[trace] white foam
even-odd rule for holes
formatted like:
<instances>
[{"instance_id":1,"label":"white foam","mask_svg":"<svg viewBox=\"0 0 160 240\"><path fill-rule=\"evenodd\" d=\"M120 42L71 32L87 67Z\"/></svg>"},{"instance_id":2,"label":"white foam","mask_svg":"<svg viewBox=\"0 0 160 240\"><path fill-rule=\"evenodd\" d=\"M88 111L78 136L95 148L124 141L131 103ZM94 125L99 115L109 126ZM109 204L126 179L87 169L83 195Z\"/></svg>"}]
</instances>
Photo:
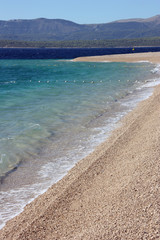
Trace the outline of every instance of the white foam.
<instances>
[{"instance_id":1,"label":"white foam","mask_svg":"<svg viewBox=\"0 0 160 240\"><path fill-rule=\"evenodd\" d=\"M6 191L1 191L0 196L0 203L1 207L0 218L0 229L4 227L6 222L20 213L24 210L25 205L31 202L37 197L45 192L47 188L47 184L45 183L40 183L38 184L34 184L30 186L26 186L25 188L13 189L9 191L5 192ZM6 204L6 200L7 198L7 202Z\"/></svg>"},{"instance_id":2,"label":"white foam","mask_svg":"<svg viewBox=\"0 0 160 240\"><path fill-rule=\"evenodd\" d=\"M154 74L160 74L160 64L157 64L155 68L152 70L150 71Z\"/></svg>"},{"instance_id":3,"label":"white foam","mask_svg":"<svg viewBox=\"0 0 160 240\"><path fill-rule=\"evenodd\" d=\"M146 88L154 87L160 84L160 78L155 79L153 81L149 82L148 82L141 87L148 87Z\"/></svg>"},{"instance_id":4,"label":"white foam","mask_svg":"<svg viewBox=\"0 0 160 240\"><path fill-rule=\"evenodd\" d=\"M27 128L40 128L41 127L40 124L33 123L29 123L28 125L29 127Z\"/></svg>"},{"instance_id":5,"label":"white foam","mask_svg":"<svg viewBox=\"0 0 160 240\"><path fill-rule=\"evenodd\" d=\"M140 63L148 63L150 62L146 60L143 60L139 61L136 62Z\"/></svg>"}]
</instances>

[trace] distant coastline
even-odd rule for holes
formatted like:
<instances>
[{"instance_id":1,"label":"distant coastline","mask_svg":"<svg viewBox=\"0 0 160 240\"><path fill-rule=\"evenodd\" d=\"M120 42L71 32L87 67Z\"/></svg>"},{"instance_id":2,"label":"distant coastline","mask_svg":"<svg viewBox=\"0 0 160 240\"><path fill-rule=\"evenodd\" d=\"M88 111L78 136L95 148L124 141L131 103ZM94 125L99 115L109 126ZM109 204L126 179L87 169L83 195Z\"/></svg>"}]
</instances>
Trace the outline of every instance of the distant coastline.
<instances>
[{"instance_id":1,"label":"distant coastline","mask_svg":"<svg viewBox=\"0 0 160 240\"><path fill-rule=\"evenodd\" d=\"M159 47L160 45L160 37L149 37L147 38L124 39L116 39L96 40L76 40L56 41L34 41L14 40L10 40L8 39L4 40L0 39L0 48L108 48L129 47L155 47Z\"/></svg>"},{"instance_id":2,"label":"distant coastline","mask_svg":"<svg viewBox=\"0 0 160 240\"><path fill-rule=\"evenodd\" d=\"M73 61L78 62L146 62L146 61L157 64L159 65L160 53L160 52L155 52L153 55L153 52L146 52L144 53L126 54L121 54L105 56L98 56L84 57L80 57L73 60ZM158 69L157 71L159 71Z\"/></svg>"}]
</instances>

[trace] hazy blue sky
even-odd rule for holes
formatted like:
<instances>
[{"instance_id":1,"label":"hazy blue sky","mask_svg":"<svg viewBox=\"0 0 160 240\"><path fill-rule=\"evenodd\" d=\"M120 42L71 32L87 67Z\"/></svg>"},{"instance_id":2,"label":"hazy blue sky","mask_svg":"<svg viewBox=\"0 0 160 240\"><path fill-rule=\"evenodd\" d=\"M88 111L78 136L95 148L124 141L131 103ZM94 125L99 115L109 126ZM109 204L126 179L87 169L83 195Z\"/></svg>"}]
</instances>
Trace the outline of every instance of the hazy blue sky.
<instances>
[{"instance_id":1,"label":"hazy blue sky","mask_svg":"<svg viewBox=\"0 0 160 240\"><path fill-rule=\"evenodd\" d=\"M0 20L21 19L32 19L41 17L53 19L57 18L69 20L79 23L104 23L120 19L133 18L145 18L160 14L160 0L0 0Z\"/></svg>"}]
</instances>

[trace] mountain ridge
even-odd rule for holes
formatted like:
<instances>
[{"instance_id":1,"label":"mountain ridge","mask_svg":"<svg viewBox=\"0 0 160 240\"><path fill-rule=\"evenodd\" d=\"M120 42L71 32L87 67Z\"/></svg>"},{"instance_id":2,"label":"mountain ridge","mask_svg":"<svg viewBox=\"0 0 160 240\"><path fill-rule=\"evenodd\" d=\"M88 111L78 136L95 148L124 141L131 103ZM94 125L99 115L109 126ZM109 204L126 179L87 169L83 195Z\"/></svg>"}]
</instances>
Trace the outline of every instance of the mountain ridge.
<instances>
[{"instance_id":1,"label":"mountain ridge","mask_svg":"<svg viewBox=\"0 0 160 240\"><path fill-rule=\"evenodd\" d=\"M160 36L160 14L152 17L148 18L123 19L107 23L95 24L79 24L68 20L62 19L49 19L45 18L29 19L16 19L5 21L0 19L0 39L21 40L35 41L39 40L52 41L77 40L93 40L116 39L138 38L147 37L156 37Z\"/></svg>"}]
</instances>

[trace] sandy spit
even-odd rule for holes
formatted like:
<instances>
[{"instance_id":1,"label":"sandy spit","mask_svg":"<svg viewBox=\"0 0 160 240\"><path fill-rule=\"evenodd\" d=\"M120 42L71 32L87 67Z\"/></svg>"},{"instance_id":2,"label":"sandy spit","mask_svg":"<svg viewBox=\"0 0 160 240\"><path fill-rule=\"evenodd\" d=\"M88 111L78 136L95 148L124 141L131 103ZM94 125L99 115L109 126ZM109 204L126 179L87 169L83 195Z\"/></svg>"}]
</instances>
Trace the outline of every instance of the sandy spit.
<instances>
[{"instance_id":1,"label":"sandy spit","mask_svg":"<svg viewBox=\"0 0 160 240\"><path fill-rule=\"evenodd\" d=\"M149 61L153 63L159 63L160 61L160 52L148 52L144 53L139 53L125 54L107 55L99 56L83 57L75 58L73 61L98 62L108 61L115 62L132 62L145 61Z\"/></svg>"},{"instance_id":2,"label":"sandy spit","mask_svg":"<svg viewBox=\"0 0 160 240\"><path fill-rule=\"evenodd\" d=\"M75 165L63 179L53 186L45 193L26 206L23 212L8 222L4 228L0 231L0 239L5 240L59 240L63 239L70 240L74 239L79 240L97 240L101 239L106 240L151 240L160 239L160 86L157 86L152 96L148 99L140 103L136 109L131 112L119 123L119 127L113 131L112 135L91 154L87 157ZM157 57L160 57L160 53L156 53ZM155 54L151 53L153 59Z\"/></svg>"}]
</instances>

